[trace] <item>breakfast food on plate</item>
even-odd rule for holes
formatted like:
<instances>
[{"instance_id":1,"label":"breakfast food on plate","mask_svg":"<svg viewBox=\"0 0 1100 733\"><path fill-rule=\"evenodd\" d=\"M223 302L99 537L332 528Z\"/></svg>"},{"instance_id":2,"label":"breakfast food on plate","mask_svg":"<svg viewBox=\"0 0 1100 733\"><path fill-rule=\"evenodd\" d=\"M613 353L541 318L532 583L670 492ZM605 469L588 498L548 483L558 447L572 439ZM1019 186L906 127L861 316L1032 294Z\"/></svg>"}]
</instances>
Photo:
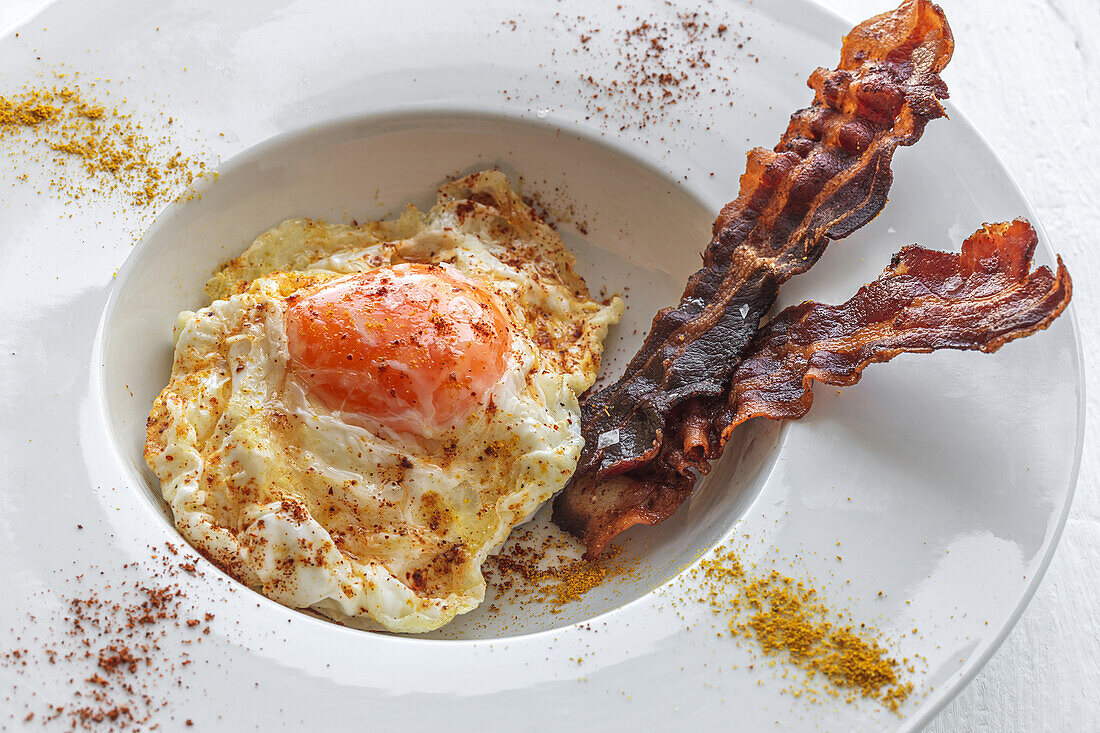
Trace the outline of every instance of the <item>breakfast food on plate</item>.
<instances>
[{"instance_id":1,"label":"breakfast food on plate","mask_svg":"<svg viewBox=\"0 0 1100 733\"><path fill-rule=\"evenodd\" d=\"M649 525L666 517L687 496L682 492L634 492L625 486L662 485L670 468L664 438L703 401L719 396L729 382L761 320L772 306L782 282L809 269L821 256L830 240L848 235L871 220L884 206L892 177L889 165L897 146L917 143L927 122L945 115L939 100L948 95L939 74L953 54L953 37L941 9L926 0L908 0L896 10L861 23L845 38L837 70L817 69L808 80L815 92L814 105L795 113L775 150L751 150L738 197L718 214L702 268L689 279L679 304L657 313L647 338L618 381L589 396L583 404L585 446L574 481L556 500L555 522L587 542L589 557L599 553L589 539L606 534L601 524L608 503L617 506L621 515ZM629 472L634 480L607 485L608 479ZM618 532L630 525L619 520Z\"/></svg>"},{"instance_id":2,"label":"breakfast food on plate","mask_svg":"<svg viewBox=\"0 0 1100 733\"><path fill-rule=\"evenodd\" d=\"M784 281L811 268L829 244L868 223L886 204L893 152L920 139L927 122L944 115L942 71L953 53L952 35L941 10L926 0L906 0L899 9L864 22L845 38L839 68L813 72L814 105L795 114L775 151L752 150L738 197L721 211L701 269L690 278L679 304L658 313L643 344L618 381L577 403L596 378L607 328L621 318L622 302L592 300L560 238L521 201L498 171L475 174L440 187L437 205L426 215L411 207L402 218L346 227L292 219L267 232L208 280L209 307L179 314L173 375L150 413L145 453L183 536L230 574L287 606L306 607L353 625L407 632L434 630L482 602L486 586L481 566L517 526L555 494L554 522L584 541L587 559L598 558L617 534L634 525L661 523L681 505L739 425L752 417L799 418L812 403L811 383L854 384L866 366L904 353L949 348L987 351L1048 326L1067 306L1072 290L1065 267L1029 269L1038 237L1027 221L988 225L965 241L960 255L905 247L879 277L839 307L804 301L761 326Z\"/></svg>"},{"instance_id":3,"label":"breakfast food on plate","mask_svg":"<svg viewBox=\"0 0 1100 733\"><path fill-rule=\"evenodd\" d=\"M579 529L589 554L598 557L617 534L634 524L655 524L667 518L691 492L697 472L706 474L737 426L751 418L796 419L806 414L812 404L812 380L840 386L855 384L868 364L887 361L900 354L950 348L994 352L1007 342L1046 328L1068 305L1072 290L1069 274L1059 259L1056 273L1045 267L1029 271L1038 236L1027 221L987 225L966 240L959 255L910 246L900 251L879 278L860 289L854 297L837 307L809 301L787 308L756 332L722 394L705 401L695 401L671 430L662 447L663 476L649 471L643 479L629 472L587 487L584 492L564 491L555 507L560 522Z\"/></svg>"},{"instance_id":4,"label":"breakfast food on plate","mask_svg":"<svg viewBox=\"0 0 1100 733\"><path fill-rule=\"evenodd\" d=\"M264 234L240 256L224 265L207 284L210 306L178 316L173 373L149 417L145 453L183 536L234 577L288 606L307 607L348 623L397 631L430 631L478 605L486 590L480 564L510 533L568 481L582 447L578 398L595 380L607 328L621 316L622 301L595 302L557 234L538 219L498 172L484 172L442 186L436 206L427 215L411 208L399 219L349 227L292 219Z\"/></svg>"}]
</instances>

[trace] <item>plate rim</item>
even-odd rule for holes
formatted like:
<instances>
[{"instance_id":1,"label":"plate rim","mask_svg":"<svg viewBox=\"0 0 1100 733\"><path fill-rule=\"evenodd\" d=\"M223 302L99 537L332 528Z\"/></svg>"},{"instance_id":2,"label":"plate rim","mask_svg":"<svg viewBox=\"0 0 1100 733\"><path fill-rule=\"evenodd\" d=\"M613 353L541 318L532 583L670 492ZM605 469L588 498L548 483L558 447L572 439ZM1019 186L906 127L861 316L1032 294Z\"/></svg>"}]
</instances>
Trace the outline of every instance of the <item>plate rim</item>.
<instances>
[{"instance_id":1,"label":"plate rim","mask_svg":"<svg viewBox=\"0 0 1100 733\"><path fill-rule=\"evenodd\" d=\"M974 656L952 681L949 690L921 714L911 717L914 728L922 728L928 724L966 689L999 651L1026 611L1046 574L1061 541L1076 492L1082 460L1087 413L1086 408L1087 401L1083 347L1075 303L1072 299L1060 317L1069 319L1074 345L1074 366L1077 394L1077 430L1073 461L1062 506L1056 523L1047 537L1037 569L1030 577L1008 620L993 636L991 642L984 651ZM996 161L1000 172L1023 203L1025 211L1018 215L1026 218L1037 231L1040 245L1060 261L1061 259L1031 201L1021 186L1018 179L979 127L973 123L952 97L942 103L949 119L962 123ZM849 20L824 4L823 0L795 0L814 6L831 20L835 26L846 29L854 26Z\"/></svg>"}]
</instances>

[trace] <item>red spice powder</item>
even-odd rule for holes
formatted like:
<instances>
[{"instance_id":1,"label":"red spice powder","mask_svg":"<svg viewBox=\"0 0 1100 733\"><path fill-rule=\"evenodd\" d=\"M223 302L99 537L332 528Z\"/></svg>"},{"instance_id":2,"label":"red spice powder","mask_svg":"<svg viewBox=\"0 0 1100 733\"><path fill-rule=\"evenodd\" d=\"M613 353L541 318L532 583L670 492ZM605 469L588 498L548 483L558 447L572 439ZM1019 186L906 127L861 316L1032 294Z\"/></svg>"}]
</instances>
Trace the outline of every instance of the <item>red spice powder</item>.
<instances>
[{"instance_id":1,"label":"red spice powder","mask_svg":"<svg viewBox=\"0 0 1100 733\"><path fill-rule=\"evenodd\" d=\"M121 730L157 727L159 721L171 718L170 700L155 696L167 677L179 686L191 660L186 644L200 643L215 615L196 611L174 579L180 571L195 575L195 566L172 559L178 550L168 542L165 548L150 548L149 561L109 569L89 568L87 573L62 578L54 590L40 592L55 610L56 618L38 619L30 615L25 629L11 629L16 646L0 653L0 666L14 671L27 682L15 685L6 699L13 720L67 723L70 729ZM44 680L69 680L66 699L46 701L38 694ZM116 578L130 574L140 579L119 583ZM41 638L42 621L47 621L49 636ZM114 577L114 587L98 578ZM16 714L13 709L21 703L24 710ZM172 629L194 630L181 634Z\"/></svg>"},{"instance_id":2,"label":"red spice powder","mask_svg":"<svg viewBox=\"0 0 1100 733\"><path fill-rule=\"evenodd\" d=\"M731 9L715 6L686 10L668 6L646 15L629 16L620 4L617 14L597 25L585 15L553 14L554 23L541 31L571 37L573 46L556 49L552 54L584 58L579 66L587 71L572 78L558 74L554 57L543 66L554 91L548 95L531 94L522 88L501 91L508 98L525 98L538 109L540 117L551 112L552 97L562 92L579 97L586 110L585 120L594 120L609 129L620 131L640 130L655 122L677 123L690 130L704 124L699 117L699 110L679 112L684 102L705 99L712 110L718 104L732 106L735 92L729 76L739 61L758 61L758 57L744 49L750 40L741 21L732 15ZM503 21L504 28L511 31L528 31L523 19Z\"/></svg>"}]
</instances>

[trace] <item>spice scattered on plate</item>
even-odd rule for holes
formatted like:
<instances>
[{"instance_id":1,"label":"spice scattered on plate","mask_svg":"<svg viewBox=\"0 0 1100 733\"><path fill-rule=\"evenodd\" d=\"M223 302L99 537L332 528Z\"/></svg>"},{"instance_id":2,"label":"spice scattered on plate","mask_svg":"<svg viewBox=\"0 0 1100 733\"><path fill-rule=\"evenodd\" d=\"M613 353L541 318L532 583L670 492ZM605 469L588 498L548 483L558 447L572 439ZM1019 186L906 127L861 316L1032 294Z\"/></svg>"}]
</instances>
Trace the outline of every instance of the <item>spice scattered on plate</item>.
<instances>
[{"instance_id":1,"label":"spice scattered on plate","mask_svg":"<svg viewBox=\"0 0 1100 733\"><path fill-rule=\"evenodd\" d=\"M582 235L588 235L590 214L582 213L582 206L569 197L563 184L553 185L544 179L537 188L521 178L520 184L524 192L522 199L525 204L532 208L539 219L556 231L560 231L563 225L571 225Z\"/></svg>"},{"instance_id":2,"label":"spice scattered on plate","mask_svg":"<svg viewBox=\"0 0 1100 733\"><path fill-rule=\"evenodd\" d=\"M775 570L760 572L745 567L736 551L726 546L691 571L690 578L704 591L700 601L711 605L716 613L727 618L729 630L735 638L748 640L767 656L775 658L803 672L806 678L786 690L798 696L823 694L853 703L858 696L873 699L895 713L913 691L913 683L903 678L915 671L909 659L891 656L880 633L865 623L856 624L844 610L831 606L808 581L794 579Z\"/></svg>"},{"instance_id":3,"label":"spice scattered on plate","mask_svg":"<svg viewBox=\"0 0 1100 733\"><path fill-rule=\"evenodd\" d=\"M680 111L682 103L704 99L712 110L716 104L731 105L735 91L729 77L737 61L757 61L757 57L744 49L750 39L740 21L718 8L689 10L668 7L652 13L630 17L620 8L617 18L602 25L596 25L585 16L554 13L555 32L565 31L575 45L555 50L555 55L569 55L585 59L584 72L575 78L557 77L554 63L546 66L554 89L577 93L587 112L583 119L598 121L602 126L621 132L641 129L654 122L685 124L695 130L700 110ZM540 118L549 116L552 99L535 96L529 100ZM522 20L506 20L502 26L510 31L526 30ZM508 97L518 96L526 85L520 85L519 89L502 91Z\"/></svg>"},{"instance_id":4,"label":"spice scattered on plate","mask_svg":"<svg viewBox=\"0 0 1100 733\"><path fill-rule=\"evenodd\" d=\"M570 537L551 534L540 538L529 531L509 541L505 549L488 559L484 569L497 594L512 594L519 603L549 604L552 613L565 604L581 600L588 593L610 578L630 573L631 566L620 559L623 549L613 546L599 560L587 561L578 557L582 549Z\"/></svg>"},{"instance_id":5,"label":"spice scattered on plate","mask_svg":"<svg viewBox=\"0 0 1100 733\"><path fill-rule=\"evenodd\" d=\"M201 643L215 617L189 601L176 577L201 574L192 563L176 559L177 548L169 543L165 548L150 548L148 561L110 569L112 584L104 584L96 567L85 573L67 577L53 589L41 591L38 616L30 614L24 629L11 628L12 647L0 650L0 667L16 672L21 682L1 696L15 721L48 723L54 721L70 729L117 730L159 726L171 717L171 701L163 696L165 679L182 688L192 680L190 645ZM48 683L69 680L64 697L56 698Z\"/></svg>"},{"instance_id":6,"label":"spice scattered on plate","mask_svg":"<svg viewBox=\"0 0 1100 733\"><path fill-rule=\"evenodd\" d=\"M18 179L28 181L27 170L31 164L49 171L48 188L67 198L78 199L88 195L121 195L127 203L139 207L167 203L192 191L195 183L206 174L206 164L185 155L167 135L150 132L121 105L113 104L107 92L95 93L89 89L96 84L82 86L74 84L28 84L20 91L0 95L0 152L8 157L13 170L23 170Z\"/></svg>"},{"instance_id":7,"label":"spice scattered on plate","mask_svg":"<svg viewBox=\"0 0 1100 733\"><path fill-rule=\"evenodd\" d=\"M784 691L814 703L839 699L852 703L861 698L872 699L895 714L914 691L915 660L900 658L889 649L890 641L870 624L856 622L847 610L828 600L809 579L797 579L774 570L747 566L735 547L720 546L697 566L679 576L675 605L701 603L710 607L718 619L719 636L727 636L772 660L782 678L789 682ZM582 550L573 538L553 530L549 533L527 530L510 539L500 553L487 559L484 570L497 599L488 610L502 612L495 604L503 601L523 607L527 613L557 613L612 579L629 579L641 570L636 560L628 561L621 546L613 546L599 560L585 561L579 557Z\"/></svg>"}]
</instances>

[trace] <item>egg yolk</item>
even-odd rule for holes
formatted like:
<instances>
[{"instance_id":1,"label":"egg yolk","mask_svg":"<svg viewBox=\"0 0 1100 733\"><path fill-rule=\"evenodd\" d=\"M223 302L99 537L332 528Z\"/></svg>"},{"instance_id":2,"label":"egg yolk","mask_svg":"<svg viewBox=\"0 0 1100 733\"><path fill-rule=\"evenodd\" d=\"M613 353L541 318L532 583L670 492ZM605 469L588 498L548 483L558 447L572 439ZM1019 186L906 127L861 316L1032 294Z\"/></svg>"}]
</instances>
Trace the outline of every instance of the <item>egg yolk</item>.
<instances>
[{"instance_id":1,"label":"egg yolk","mask_svg":"<svg viewBox=\"0 0 1100 733\"><path fill-rule=\"evenodd\" d=\"M449 265L400 264L332 281L313 293L289 298L286 325L293 371L312 396L331 409L363 414L394 430L418 434L438 433L469 413L503 375L509 345L507 320L486 289Z\"/></svg>"}]
</instances>

